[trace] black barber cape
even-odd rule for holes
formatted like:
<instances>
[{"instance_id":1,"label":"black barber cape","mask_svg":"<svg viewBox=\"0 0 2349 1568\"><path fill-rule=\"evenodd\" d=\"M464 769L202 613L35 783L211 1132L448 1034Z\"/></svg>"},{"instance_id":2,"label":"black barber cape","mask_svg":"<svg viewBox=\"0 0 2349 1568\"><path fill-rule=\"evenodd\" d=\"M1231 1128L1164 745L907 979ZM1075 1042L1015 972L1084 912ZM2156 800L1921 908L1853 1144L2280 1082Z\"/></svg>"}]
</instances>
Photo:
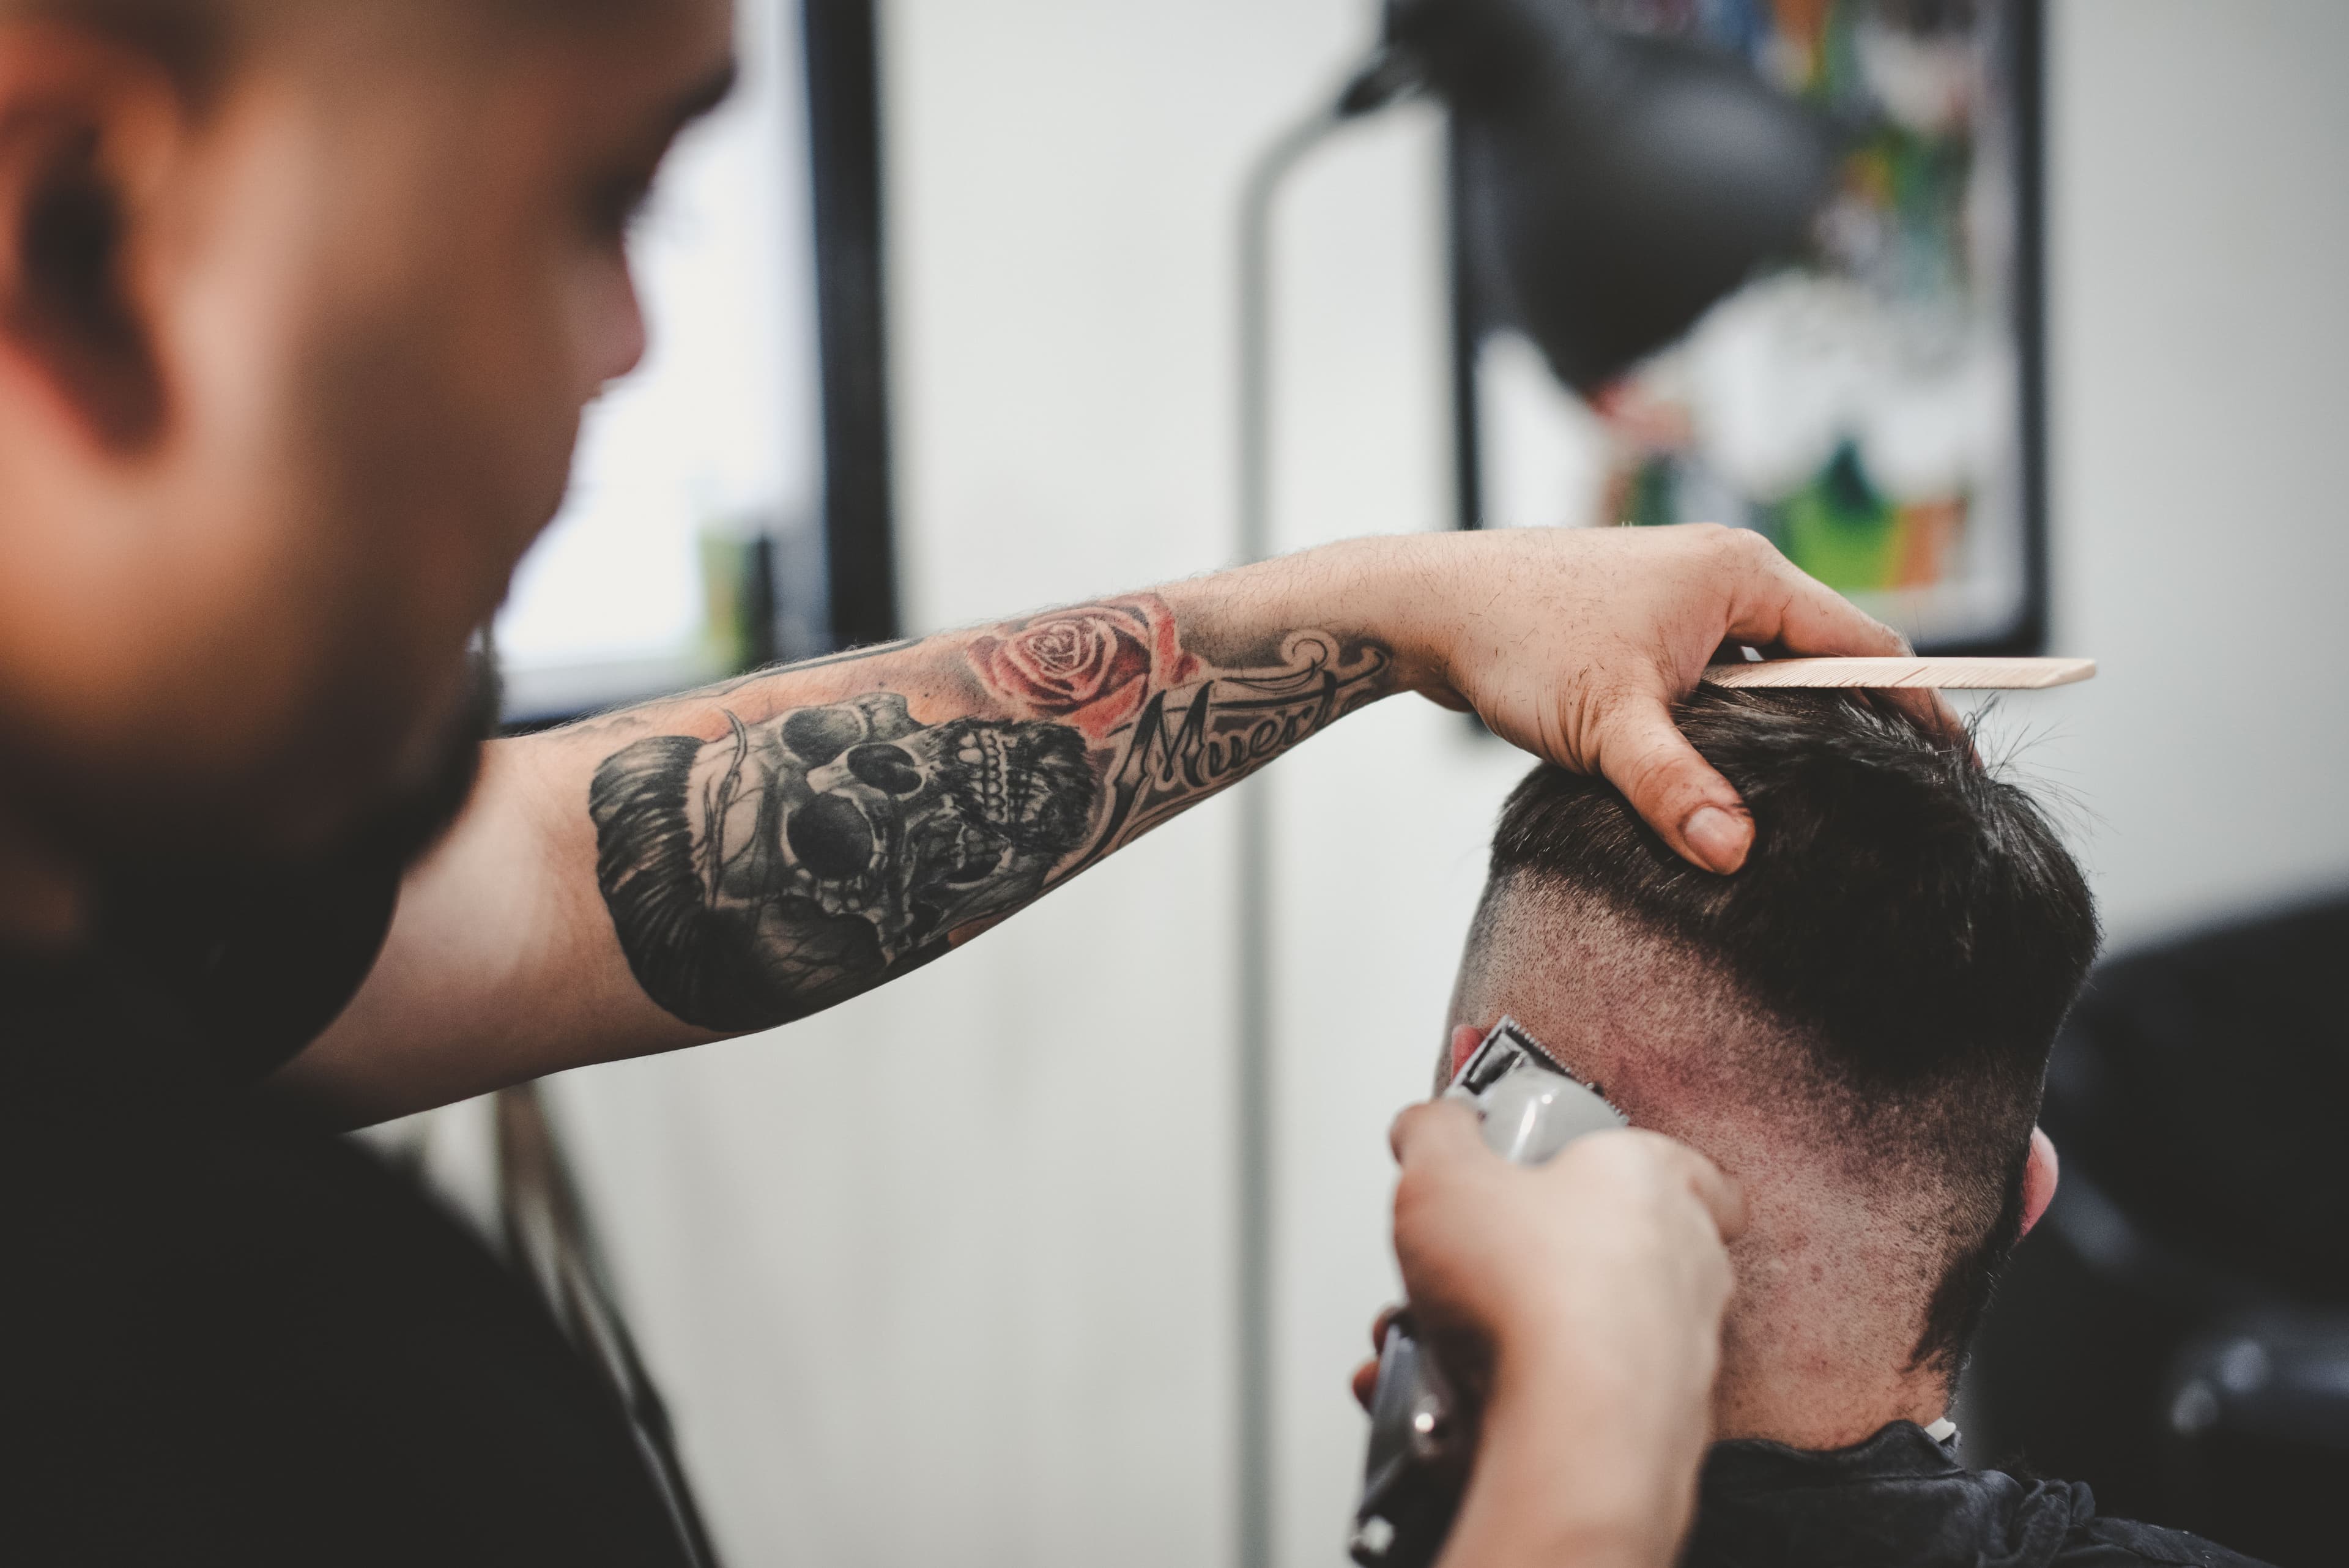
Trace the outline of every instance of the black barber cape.
<instances>
[{"instance_id":1,"label":"black barber cape","mask_svg":"<svg viewBox=\"0 0 2349 1568\"><path fill-rule=\"evenodd\" d=\"M328 1568L339 1564L675 1564L684 1559L616 1400L574 1355L537 1301L470 1234L363 1151L270 1107L251 1085L299 1051L344 1005L372 961L388 921L398 870L388 857L369 867L230 888L155 889L114 900L96 950L67 962L0 955L0 1563L54 1568L85 1564Z\"/></svg>"},{"instance_id":2,"label":"black barber cape","mask_svg":"<svg viewBox=\"0 0 2349 1568\"><path fill-rule=\"evenodd\" d=\"M2097 1516L2085 1484L2020 1480L2002 1472L1969 1470L1916 1425L1904 1421L1889 1425L1858 1446L1815 1453L1754 1439L1723 1442L1711 1449L1702 1476L1697 1516L1681 1568L2262 1568L2251 1560L2188 1533Z\"/></svg>"}]
</instances>

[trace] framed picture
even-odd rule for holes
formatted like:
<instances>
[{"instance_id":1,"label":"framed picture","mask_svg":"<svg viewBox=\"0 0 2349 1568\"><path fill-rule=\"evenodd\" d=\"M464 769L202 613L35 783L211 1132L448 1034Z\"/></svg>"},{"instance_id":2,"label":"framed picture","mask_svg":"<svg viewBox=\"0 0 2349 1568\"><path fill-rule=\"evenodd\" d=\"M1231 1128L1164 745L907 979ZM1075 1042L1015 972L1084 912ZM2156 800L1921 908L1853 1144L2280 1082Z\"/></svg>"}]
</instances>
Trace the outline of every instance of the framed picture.
<instances>
[{"instance_id":1,"label":"framed picture","mask_svg":"<svg viewBox=\"0 0 2349 1568\"><path fill-rule=\"evenodd\" d=\"M1841 126L1847 152L1803 256L1754 276L1673 343L1585 402L1555 381L1535 347L1480 297L1454 189L1454 363L1459 520L1463 527L1723 522L1764 531L1798 565L1936 652L2028 653L2044 643L2046 592L2042 192L2042 18L2039 0L1593 0L1592 11L1616 28L1686 36L1733 56Z\"/></svg>"}]
</instances>

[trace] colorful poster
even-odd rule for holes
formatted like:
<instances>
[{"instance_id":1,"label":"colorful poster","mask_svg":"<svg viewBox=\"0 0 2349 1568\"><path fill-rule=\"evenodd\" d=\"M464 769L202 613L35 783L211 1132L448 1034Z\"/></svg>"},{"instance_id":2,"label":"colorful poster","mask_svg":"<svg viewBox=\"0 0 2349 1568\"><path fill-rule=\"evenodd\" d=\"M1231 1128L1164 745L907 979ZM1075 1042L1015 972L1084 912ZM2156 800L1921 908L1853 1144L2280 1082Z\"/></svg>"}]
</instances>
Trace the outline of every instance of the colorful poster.
<instances>
[{"instance_id":1,"label":"colorful poster","mask_svg":"<svg viewBox=\"0 0 2349 1568\"><path fill-rule=\"evenodd\" d=\"M2028 650L2044 599L2033 386L2037 370L2035 272L2036 6L2019 0L1593 0L1592 11L1619 29L1683 36L1732 54L1843 128L1847 149L1835 191L1817 216L1804 256L1755 276L1671 345L1585 404L1556 384L1531 343L1505 327L1469 344L1475 498L1483 526L1727 522L1764 531L1797 564L1930 647Z\"/></svg>"}]
</instances>

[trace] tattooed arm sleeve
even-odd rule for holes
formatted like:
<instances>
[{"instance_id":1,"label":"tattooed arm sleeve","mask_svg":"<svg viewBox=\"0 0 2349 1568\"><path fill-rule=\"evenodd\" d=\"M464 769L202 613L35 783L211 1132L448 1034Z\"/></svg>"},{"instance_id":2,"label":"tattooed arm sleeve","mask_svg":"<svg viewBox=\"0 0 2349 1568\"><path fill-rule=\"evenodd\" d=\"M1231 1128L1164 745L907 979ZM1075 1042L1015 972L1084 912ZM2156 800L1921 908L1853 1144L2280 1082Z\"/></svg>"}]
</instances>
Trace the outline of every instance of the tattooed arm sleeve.
<instances>
[{"instance_id":1,"label":"tattooed arm sleeve","mask_svg":"<svg viewBox=\"0 0 2349 1568\"><path fill-rule=\"evenodd\" d=\"M616 742L595 768L582 805L595 824L596 882L631 971L647 996L679 1021L719 1033L754 1030L805 1015L921 964L1391 688L1393 658L1378 641L1334 628L1288 629L1232 649L1186 625L1163 597L1149 594L1049 612L1018 622L776 672L597 724Z\"/></svg>"},{"instance_id":2,"label":"tattooed arm sleeve","mask_svg":"<svg viewBox=\"0 0 2349 1568\"><path fill-rule=\"evenodd\" d=\"M278 1081L351 1122L420 1108L573 1066L705 1042L800 1017L924 963L1365 702L1403 688L1479 713L1495 734L1563 766L1604 773L1671 848L1714 872L1734 871L1751 835L1742 801L1675 729L1669 704L1692 686L1723 638L1804 653L1890 654L1901 640L1799 572L1751 532L1686 527L1631 530L1507 530L1351 540L1141 595L811 662L489 749L474 797L447 838L409 875L383 954L351 1007Z\"/></svg>"}]
</instances>

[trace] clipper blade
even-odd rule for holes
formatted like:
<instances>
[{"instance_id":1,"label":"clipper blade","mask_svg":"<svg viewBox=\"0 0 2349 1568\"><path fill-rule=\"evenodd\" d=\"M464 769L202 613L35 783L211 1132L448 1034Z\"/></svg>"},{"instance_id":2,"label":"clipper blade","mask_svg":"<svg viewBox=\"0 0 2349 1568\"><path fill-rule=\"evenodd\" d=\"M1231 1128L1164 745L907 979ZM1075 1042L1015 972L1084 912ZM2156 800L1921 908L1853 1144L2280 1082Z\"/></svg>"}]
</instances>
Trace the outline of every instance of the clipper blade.
<instances>
[{"instance_id":1,"label":"clipper blade","mask_svg":"<svg viewBox=\"0 0 2349 1568\"><path fill-rule=\"evenodd\" d=\"M1447 1091L1474 1098L1525 1062L1564 1078L1600 1100L1612 1114L1627 1126L1630 1119L1597 1082L1584 1078L1567 1066L1512 1016L1503 1015L1454 1075Z\"/></svg>"}]
</instances>

